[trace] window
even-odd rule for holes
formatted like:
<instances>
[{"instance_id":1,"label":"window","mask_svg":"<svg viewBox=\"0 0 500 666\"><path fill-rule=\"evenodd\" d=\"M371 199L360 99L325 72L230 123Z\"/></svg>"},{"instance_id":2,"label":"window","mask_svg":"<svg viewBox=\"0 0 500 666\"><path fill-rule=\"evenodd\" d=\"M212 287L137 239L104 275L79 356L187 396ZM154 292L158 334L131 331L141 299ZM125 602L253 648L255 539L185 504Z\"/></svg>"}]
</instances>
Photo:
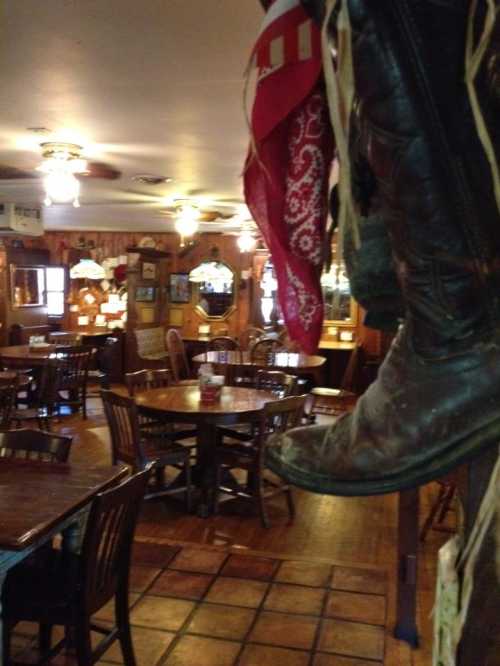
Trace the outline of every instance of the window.
<instances>
[{"instance_id":1,"label":"window","mask_svg":"<svg viewBox=\"0 0 500 666\"><path fill-rule=\"evenodd\" d=\"M49 316L59 317L64 315L65 287L65 269L62 267L46 267L46 288L47 310Z\"/></svg>"}]
</instances>

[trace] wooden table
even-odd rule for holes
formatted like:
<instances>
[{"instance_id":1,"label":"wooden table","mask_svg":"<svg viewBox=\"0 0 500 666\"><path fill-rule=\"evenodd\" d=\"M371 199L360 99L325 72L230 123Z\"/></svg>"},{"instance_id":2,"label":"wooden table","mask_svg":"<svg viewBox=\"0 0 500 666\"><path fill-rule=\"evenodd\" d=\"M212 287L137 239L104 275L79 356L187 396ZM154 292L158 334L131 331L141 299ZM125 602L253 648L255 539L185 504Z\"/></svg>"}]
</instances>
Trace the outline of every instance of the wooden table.
<instances>
[{"instance_id":1,"label":"wooden table","mask_svg":"<svg viewBox=\"0 0 500 666\"><path fill-rule=\"evenodd\" d=\"M91 467L14 459L0 459L0 595L8 570L59 533L63 533L63 548L74 551L79 548L82 516L96 494L112 486L127 474L127 469L121 466ZM2 646L1 595L0 598L0 665L4 664Z\"/></svg>"},{"instance_id":2,"label":"wooden table","mask_svg":"<svg viewBox=\"0 0 500 666\"><path fill-rule=\"evenodd\" d=\"M54 355L54 347L53 345L46 350L41 350L36 352L31 350L29 345L15 345L17 346L0 347L0 359L5 362L12 361L16 367L31 367L42 366L48 358Z\"/></svg>"},{"instance_id":3,"label":"wooden table","mask_svg":"<svg viewBox=\"0 0 500 666\"><path fill-rule=\"evenodd\" d=\"M322 385L322 372L325 361L325 357L300 353L279 352L268 354L265 359L251 359L250 351L209 351L193 357L192 362L196 364L209 363L215 365L228 366L231 377L239 368L244 370L250 368L260 369L279 370L295 375L311 375L317 385Z\"/></svg>"},{"instance_id":4,"label":"wooden table","mask_svg":"<svg viewBox=\"0 0 500 666\"><path fill-rule=\"evenodd\" d=\"M200 517L206 517L213 512L213 491L215 475L214 454L216 439L216 429L218 425L230 425L249 422L256 419L266 404L278 399L273 393L254 389L228 386L223 387L220 400L213 404L204 404L200 402L200 392L198 386L175 386L149 390L136 395L135 400L141 411L151 414L160 414L173 422L180 422L197 424L198 465L200 476L202 497L198 510Z\"/></svg>"}]
</instances>

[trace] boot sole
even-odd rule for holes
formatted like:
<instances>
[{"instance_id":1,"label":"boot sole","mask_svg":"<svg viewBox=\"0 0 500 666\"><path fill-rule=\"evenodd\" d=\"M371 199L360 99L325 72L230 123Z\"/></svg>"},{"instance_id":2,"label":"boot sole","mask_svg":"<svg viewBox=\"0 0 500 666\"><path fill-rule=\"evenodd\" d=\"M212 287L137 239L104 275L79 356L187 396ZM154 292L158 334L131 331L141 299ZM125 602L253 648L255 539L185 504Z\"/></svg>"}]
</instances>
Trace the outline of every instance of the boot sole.
<instances>
[{"instance_id":1,"label":"boot sole","mask_svg":"<svg viewBox=\"0 0 500 666\"><path fill-rule=\"evenodd\" d=\"M410 467L396 473L372 479L345 480L332 478L331 476L305 472L301 469L283 462L271 447L266 452L266 466L273 472L291 484L314 493L341 496L365 496L387 494L420 486L445 476L459 466L473 461L490 448L500 443L500 418L456 443L448 445L446 449L426 462L414 467Z\"/></svg>"}]
</instances>

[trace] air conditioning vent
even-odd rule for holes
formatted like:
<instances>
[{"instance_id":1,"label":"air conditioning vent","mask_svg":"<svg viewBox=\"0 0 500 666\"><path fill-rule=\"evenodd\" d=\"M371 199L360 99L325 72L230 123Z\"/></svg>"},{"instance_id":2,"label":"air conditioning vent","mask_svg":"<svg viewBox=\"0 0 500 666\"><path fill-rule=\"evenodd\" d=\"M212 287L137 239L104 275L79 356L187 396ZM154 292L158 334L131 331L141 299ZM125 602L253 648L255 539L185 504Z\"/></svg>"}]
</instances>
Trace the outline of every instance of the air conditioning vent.
<instances>
[{"instance_id":1,"label":"air conditioning vent","mask_svg":"<svg viewBox=\"0 0 500 666\"><path fill-rule=\"evenodd\" d=\"M43 228L42 213L40 209L18 205L11 203L0 204L0 235L12 235L43 236Z\"/></svg>"}]
</instances>

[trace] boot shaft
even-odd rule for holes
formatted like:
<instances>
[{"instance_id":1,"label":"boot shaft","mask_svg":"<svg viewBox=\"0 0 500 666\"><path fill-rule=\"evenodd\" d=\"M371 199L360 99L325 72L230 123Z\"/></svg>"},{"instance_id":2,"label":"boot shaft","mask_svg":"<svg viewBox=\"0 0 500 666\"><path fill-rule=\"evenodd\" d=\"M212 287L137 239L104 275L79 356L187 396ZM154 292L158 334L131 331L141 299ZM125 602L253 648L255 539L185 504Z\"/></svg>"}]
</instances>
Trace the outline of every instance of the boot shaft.
<instances>
[{"instance_id":1,"label":"boot shaft","mask_svg":"<svg viewBox=\"0 0 500 666\"><path fill-rule=\"evenodd\" d=\"M357 106L355 121L358 126L361 149L374 174L377 187L371 212L382 216L389 229L397 273L403 292L417 350L426 355L445 356L471 344L471 340L488 335L496 328L499 316L500 220L493 193L491 172L473 119L464 78L464 59L469 2L462 0L443 2L396 0L375 4L367 0L349 0ZM498 59L490 47L477 81L478 92L487 128L494 127L495 106L498 102L494 93ZM306 1L320 13L323 3ZM483 24L479 14L478 26Z\"/></svg>"}]
</instances>

